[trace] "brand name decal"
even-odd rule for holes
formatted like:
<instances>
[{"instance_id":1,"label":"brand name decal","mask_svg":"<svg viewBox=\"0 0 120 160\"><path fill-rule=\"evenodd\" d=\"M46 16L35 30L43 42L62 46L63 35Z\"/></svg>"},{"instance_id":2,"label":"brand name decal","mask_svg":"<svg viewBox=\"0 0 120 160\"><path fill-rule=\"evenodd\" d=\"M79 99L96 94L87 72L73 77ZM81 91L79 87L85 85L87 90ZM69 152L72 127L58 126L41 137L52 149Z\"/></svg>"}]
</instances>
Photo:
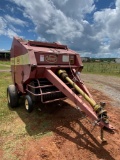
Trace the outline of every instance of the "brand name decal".
<instances>
[{"instance_id":1,"label":"brand name decal","mask_svg":"<svg viewBox=\"0 0 120 160\"><path fill-rule=\"evenodd\" d=\"M45 60L50 63L54 63L57 62L57 57L54 55L49 55L45 57Z\"/></svg>"}]
</instances>

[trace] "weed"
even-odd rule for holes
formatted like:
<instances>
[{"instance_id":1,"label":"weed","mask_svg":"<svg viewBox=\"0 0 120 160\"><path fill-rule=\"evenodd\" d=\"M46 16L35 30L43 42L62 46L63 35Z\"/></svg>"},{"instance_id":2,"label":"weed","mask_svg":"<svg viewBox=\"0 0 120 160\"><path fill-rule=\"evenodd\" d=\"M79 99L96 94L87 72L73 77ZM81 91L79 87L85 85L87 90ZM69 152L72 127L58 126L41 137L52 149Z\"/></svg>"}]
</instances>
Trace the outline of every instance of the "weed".
<instances>
[{"instance_id":1,"label":"weed","mask_svg":"<svg viewBox=\"0 0 120 160\"><path fill-rule=\"evenodd\" d=\"M111 75L120 76L120 64L118 63L112 63L98 62L92 62L94 63L90 62L88 63L84 63L83 73L89 73L98 74L107 75Z\"/></svg>"}]
</instances>

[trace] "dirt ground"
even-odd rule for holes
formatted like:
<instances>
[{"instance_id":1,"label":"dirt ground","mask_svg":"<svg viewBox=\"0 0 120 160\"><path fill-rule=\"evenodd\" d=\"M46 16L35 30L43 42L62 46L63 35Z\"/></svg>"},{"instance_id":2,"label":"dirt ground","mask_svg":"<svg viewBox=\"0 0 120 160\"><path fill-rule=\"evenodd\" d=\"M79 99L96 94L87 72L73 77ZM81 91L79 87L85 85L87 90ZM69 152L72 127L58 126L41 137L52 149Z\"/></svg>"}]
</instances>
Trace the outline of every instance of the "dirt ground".
<instances>
[{"instance_id":1,"label":"dirt ground","mask_svg":"<svg viewBox=\"0 0 120 160\"><path fill-rule=\"evenodd\" d=\"M36 138L32 137L29 141L25 137L21 139L21 141L14 151L10 153L15 154L18 160L120 160L120 132L119 134L120 128L120 78L116 78L112 77L106 79L106 77L102 76L97 76L97 78L94 78L95 75L88 75L84 74L80 77L82 77L94 98L98 102L102 101L106 102L106 109L108 112L110 122L117 130L115 134L112 134L105 132L103 136L107 139L107 143L101 144L101 143L98 137L100 134L100 128L98 127L93 128L93 126L89 120L89 119L83 117L75 107L73 103L68 99L60 105L61 106L52 113L45 118L49 121L52 123L43 131L45 132L49 130L52 134L48 136L47 135L40 138ZM21 122L20 118L22 117L18 116L14 123L17 123L18 125L22 125L23 121ZM4 153L4 151L0 148L0 152L1 158ZM36 125L33 125L33 132L36 131ZM26 132L30 131L26 128ZM0 142L2 145L2 138ZM40 126L42 122L39 122ZM30 134L29 132L29 136L31 136ZM20 148L25 148L23 149Z\"/></svg>"},{"instance_id":2,"label":"dirt ground","mask_svg":"<svg viewBox=\"0 0 120 160\"><path fill-rule=\"evenodd\" d=\"M47 137L45 137L36 141L33 141L29 142L28 148L25 152L23 160L62 160L94 160L119 160L120 158L120 144L119 133L115 133L114 135L108 134L110 133L105 133L105 138L107 139L107 143L102 145L98 138L98 137L100 133L99 129L97 126L92 132L92 127L86 119L81 119L78 113L73 109L73 111L68 107L62 109L59 113L57 113L53 119L53 124L52 128L49 129L55 133L51 136ZM114 109L109 105L108 109L109 115L111 119L111 122L119 131L120 127L120 123L119 125L120 118L119 113L120 115L120 110ZM97 94L97 98L102 96L98 95L98 92L95 91L93 92ZM106 100L108 100L107 97Z\"/></svg>"}]
</instances>

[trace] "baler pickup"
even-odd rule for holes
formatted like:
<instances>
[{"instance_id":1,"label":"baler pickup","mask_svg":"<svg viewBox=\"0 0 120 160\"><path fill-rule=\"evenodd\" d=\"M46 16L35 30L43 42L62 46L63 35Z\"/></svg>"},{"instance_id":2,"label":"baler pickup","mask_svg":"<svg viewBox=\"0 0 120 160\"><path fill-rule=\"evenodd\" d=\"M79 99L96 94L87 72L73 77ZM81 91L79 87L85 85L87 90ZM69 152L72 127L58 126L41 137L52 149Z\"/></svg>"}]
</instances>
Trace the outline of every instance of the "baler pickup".
<instances>
[{"instance_id":1,"label":"baler pickup","mask_svg":"<svg viewBox=\"0 0 120 160\"><path fill-rule=\"evenodd\" d=\"M11 50L11 69L12 73L13 85L11 85L7 88L7 92L8 102L11 107L17 107L19 100L19 96L21 95L25 96L25 107L28 112L31 112L33 109L33 102L50 103L68 98L73 101L80 111L82 111L90 118L91 118L94 123L99 126L103 129L106 129L112 132L114 131L114 127L112 127L109 123L107 112L104 108L104 102L99 105L95 102L88 90L78 75L83 69L83 65L79 54L74 51L69 49L66 45L62 45L57 43L53 43L33 41L26 41L20 38L14 37L14 38ZM84 102L87 101L87 103Z\"/></svg>"}]
</instances>

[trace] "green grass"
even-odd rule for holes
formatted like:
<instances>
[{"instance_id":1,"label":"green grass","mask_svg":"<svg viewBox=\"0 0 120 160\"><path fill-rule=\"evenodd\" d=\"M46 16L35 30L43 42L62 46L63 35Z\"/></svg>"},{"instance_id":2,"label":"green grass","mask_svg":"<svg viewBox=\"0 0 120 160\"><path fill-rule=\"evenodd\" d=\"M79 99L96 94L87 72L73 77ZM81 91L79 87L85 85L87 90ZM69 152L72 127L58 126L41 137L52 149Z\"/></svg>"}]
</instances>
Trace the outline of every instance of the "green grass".
<instances>
[{"instance_id":1,"label":"green grass","mask_svg":"<svg viewBox=\"0 0 120 160\"><path fill-rule=\"evenodd\" d=\"M83 63L84 67L83 69L83 73L89 73L96 74L107 75L120 76L120 63L115 63L101 62L86 62L88 63Z\"/></svg>"},{"instance_id":2,"label":"green grass","mask_svg":"<svg viewBox=\"0 0 120 160\"><path fill-rule=\"evenodd\" d=\"M6 99L7 95L6 97L6 92L8 85L12 83L11 78L11 73L9 72L3 72L5 73L1 72L0 75L0 121L4 120L6 117L7 116L10 114L10 111L7 105L7 97Z\"/></svg>"},{"instance_id":3,"label":"green grass","mask_svg":"<svg viewBox=\"0 0 120 160\"><path fill-rule=\"evenodd\" d=\"M6 65L10 65L10 61L1 61L0 59L0 64Z\"/></svg>"},{"instance_id":4,"label":"green grass","mask_svg":"<svg viewBox=\"0 0 120 160\"><path fill-rule=\"evenodd\" d=\"M10 65L10 61L0 61L0 70L10 70L11 69Z\"/></svg>"},{"instance_id":5,"label":"green grass","mask_svg":"<svg viewBox=\"0 0 120 160\"><path fill-rule=\"evenodd\" d=\"M10 66L2 66L0 63L0 70L10 70L11 69Z\"/></svg>"}]
</instances>

